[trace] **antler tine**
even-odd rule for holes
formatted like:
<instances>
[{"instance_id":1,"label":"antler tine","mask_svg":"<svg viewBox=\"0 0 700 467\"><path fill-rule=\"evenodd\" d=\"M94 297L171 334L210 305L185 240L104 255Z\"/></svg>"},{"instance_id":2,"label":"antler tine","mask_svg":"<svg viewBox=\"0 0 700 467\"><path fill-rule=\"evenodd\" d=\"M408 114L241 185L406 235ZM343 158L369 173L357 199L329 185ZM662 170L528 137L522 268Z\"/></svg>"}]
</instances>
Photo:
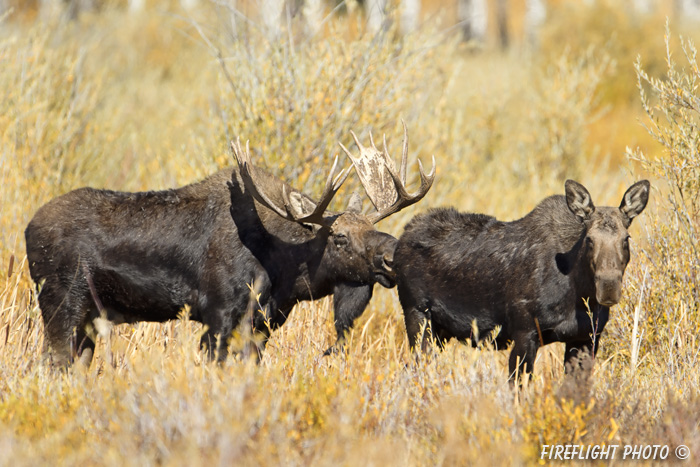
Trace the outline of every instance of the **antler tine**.
<instances>
[{"instance_id":1,"label":"antler tine","mask_svg":"<svg viewBox=\"0 0 700 467\"><path fill-rule=\"evenodd\" d=\"M339 143L340 146L346 154L351 160L351 161L354 160L354 157L346 147L340 142Z\"/></svg>"},{"instance_id":2,"label":"antler tine","mask_svg":"<svg viewBox=\"0 0 700 467\"><path fill-rule=\"evenodd\" d=\"M401 163L399 171L400 179L404 186L406 182L408 147L408 140L407 127L404 120L402 119L402 123L404 131L404 136L402 148L402 154ZM387 158L387 159L391 160L387 147L386 139L386 135L384 133L383 138L384 152Z\"/></svg>"},{"instance_id":3,"label":"antler tine","mask_svg":"<svg viewBox=\"0 0 700 467\"><path fill-rule=\"evenodd\" d=\"M368 217L372 223L376 223L385 218L421 200L427 193L433 184L436 171L435 159L433 154L432 159L433 167L429 173L425 174L421 161L418 161L421 184L417 192L413 194L408 194L404 183L394 169L387 164L387 169L393 181L398 196L395 202L390 206Z\"/></svg>"},{"instance_id":4,"label":"antler tine","mask_svg":"<svg viewBox=\"0 0 700 467\"><path fill-rule=\"evenodd\" d=\"M370 147L373 149L378 151L374 142L373 137L371 130L369 131Z\"/></svg>"},{"instance_id":5,"label":"antler tine","mask_svg":"<svg viewBox=\"0 0 700 467\"><path fill-rule=\"evenodd\" d=\"M239 139L231 142L231 147L239 167L241 176L245 186L256 200L282 217L291 221L326 225L327 221L323 215L332 198L342 185L349 175L349 168L344 169L336 175L338 158L337 154L325 184L324 190L319 203L315 203L302 193L289 190L286 184L282 184L280 195L283 203L283 207L278 206L266 192L264 188L271 183L259 174L259 170L251 163L248 141L244 152ZM314 209L311 213L303 212L312 204Z\"/></svg>"},{"instance_id":6,"label":"antler tine","mask_svg":"<svg viewBox=\"0 0 700 467\"><path fill-rule=\"evenodd\" d=\"M426 184L429 187L426 189L426 193L433 184L433 181L435 181L435 167L436 169L435 160L435 155L433 155L432 159L433 166L427 176L423 170L423 163L418 158L418 171L420 174L420 181L421 191Z\"/></svg>"},{"instance_id":7,"label":"antler tine","mask_svg":"<svg viewBox=\"0 0 700 467\"><path fill-rule=\"evenodd\" d=\"M287 210L279 207L267 196L263 190L258 190L258 182L256 174L256 168L252 165L249 150L249 141L246 141L246 147L244 152L240 142L240 137L235 141L231 141L231 146L245 186L259 202L272 210L282 217L289 218L290 216Z\"/></svg>"},{"instance_id":8,"label":"antler tine","mask_svg":"<svg viewBox=\"0 0 700 467\"><path fill-rule=\"evenodd\" d=\"M360 142L358 138L355 133L351 130L350 131L350 132L358 148L361 152L365 149ZM346 151L347 153L347 150Z\"/></svg>"},{"instance_id":9,"label":"antler tine","mask_svg":"<svg viewBox=\"0 0 700 467\"><path fill-rule=\"evenodd\" d=\"M407 165L408 145L408 138L407 127L404 120L402 118L402 123L404 130L404 135L402 157L400 169L401 181L405 186L406 180ZM419 164L420 166L420 159Z\"/></svg>"},{"instance_id":10,"label":"antler tine","mask_svg":"<svg viewBox=\"0 0 700 467\"><path fill-rule=\"evenodd\" d=\"M296 219L299 222L306 222L322 224L323 214L327 208L336 193L348 177L350 167L344 168L336 176L335 173L338 162L338 155L336 155L329 174L327 178L321 198L312 213ZM288 205L292 205L286 197L284 202Z\"/></svg>"},{"instance_id":11,"label":"antler tine","mask_svg":"<svg viewBox=\"0 0 700 467\"><path fill-rule=\"evenodd\" d=\"M369 217L372 222L376 222L418 201L423 198L432 185L435 174L435 162L433 156L433 168L430 173L426 175L420 162L419 166L421 181L421 185L417 193L409 195L406 190L406 179L408 151L408 133L406 124L402 121L404 132L404 137L401 164L397 173L396 168L387 148L386 135L383 136L383 151L378 150L370 131L369 137L371 145L367 148L361 145L355 133L350 131L361 153L356 157L340 142L341 147L350 158L361 181L370 199L378 212Z\"/></svg>"},{"instance_id":12,"label":"antler tine","mask_svg":"<svg viewBox=\"0 0 700 467\"><path fill-rule=\"evenodd\" d=\"M388 151L386 140L386 136L384 133L383 138L383 148L384 146L383 154L385 159L384 164L388 171L392 171L396 169L393 164L393 160L390 155ZM405 186L406 180L406 167L405 169L406 158L405 153L402 159L402 165L400 168L399 174L401 174L401 181Z\"/></svg>"}]
</instances>

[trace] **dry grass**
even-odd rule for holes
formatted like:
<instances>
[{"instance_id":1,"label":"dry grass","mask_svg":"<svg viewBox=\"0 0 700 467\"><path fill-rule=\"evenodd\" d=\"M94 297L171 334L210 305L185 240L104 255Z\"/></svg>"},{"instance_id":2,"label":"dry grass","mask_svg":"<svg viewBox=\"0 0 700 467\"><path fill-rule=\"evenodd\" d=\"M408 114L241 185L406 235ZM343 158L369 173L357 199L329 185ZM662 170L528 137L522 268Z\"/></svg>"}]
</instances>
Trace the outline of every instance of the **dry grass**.
<instances>
[{"instance_id":1,"label":"dry grass","mask_svg":"<svg viewBox=\"0 0 700 467\"><path fill-rule=\"evenodd\" d=\"M657 79L668 72L659 18L632 22L619 2L605 1L605 22L591 12L577 10L580 44L565 44L560 32L572 29L571 16L556 13L542 39L542 51L473 53L447 35L427 27L403 39L392 29L377 36L358 33L358 17L342 16L327 24L329 41L305 37L295 23L282 40L269 43L251 27L238 42L222 33L222 10L204 8L195 19L184 16L175 3L128 18L116 7L69 24L0 23L0 350L0 465L74 464L125 465L259 464L272 465L454 465L478 460L497 465L538 463L541 444L687 444L693 460L700 457L700 403L697 204L698 68L671 42L679 63L672 81L639 80L649 99L643 107L628 98L635 93L634 57L642 52L642 69ZM513 220L527 212L544 196L562 191L564 179L572 176L588 186L597 204L615 204L634 179L650 176L655 187L649 207L631 228L635 243L622 303L614 308L589 385L563 376L562 345L541 349L534 379L519 393L506 382L507 354L449 343L446 351L416 365L408 353L402 314L395 290L378 290L369 308L357 322L345 355L320 358L334 337L330 300L299 304L284 328L274 333L260 366L231 360L221 367L204 363L198 348L200 326L185 319L163 325L117 326L108 344L99 341L94 363L88 370L54 371L42 360L43 327L24 260L23 229L37 208L55 195L84 184L125 190L156 189L193 181L230 162L225 140L240 133L275 172L312 193L339 140L349 145L349 131L384 133L398 155L401 116L409 125L411 158L437 156L438 180L426 200L379 225L396 236L409 218L433 205L452 205ZM616 27L625 32L608 41L583 41L586 34L597 37ZM630 147L631 162L620 158L622 134ZM643 118L656 135L648 138L636 119ZM620 129L611 140L609 126Z\"/></svg>"}]
</instances>

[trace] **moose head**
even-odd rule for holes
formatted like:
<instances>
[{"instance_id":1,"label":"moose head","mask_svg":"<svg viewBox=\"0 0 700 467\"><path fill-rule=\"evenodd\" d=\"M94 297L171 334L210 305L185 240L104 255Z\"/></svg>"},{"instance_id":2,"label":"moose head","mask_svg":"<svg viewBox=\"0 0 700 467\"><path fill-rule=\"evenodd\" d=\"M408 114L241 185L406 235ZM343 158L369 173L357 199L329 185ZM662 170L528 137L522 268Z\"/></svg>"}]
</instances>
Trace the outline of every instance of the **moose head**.
<instances>
[{"instance_id":1,"label":"moose head","mask_svg":"<svg viewBox=\"0 0 700 467\"><path fill-rule=\"evenodd\" d=\"M408 134L404 123L404 140L401 166L397 171L387 149L385 138L383 151L377 148L370 133L370 146L363 146L355 134L351 132L360 153L355 155L341 144L343 151L349 156L376 211L366 215L362 213L362 200L354 193L344 212L329 211L328 206L349 175L349 168L338 171L338 156L334 161L326 180L323 191L318 201L295 189L253 164L248 143L243 147L239 138L231 144L245 190L277 219L268 223L279 225L280 220L292 222L298 227L285 223L278 232L269 232L284 237L287 243L310 245L285 266L287 273L273 273L280 265L279 258L262 265L269 277L278 277L278 284L271 284L272 298L265 321L275 326L283 323L289 310L299 299L318 298L333 293L338 340L342 343L343 335L351 326L355 318L363 312L371 297L374 282L391 289L395 284L393 261L396 240L393 236L375 229L373 224L421 200L432 186L435 175L434 156L432 170L426 174L419 160L420 186L416 192L409 194L406 188L406 170L408 154ZM285 281L285 276L296 283L287 287L293 289L300 284L305 290L297 290L287 296L275 299L275 290L288 288L279 284ZM262 318L253 326L258 330L263 326ZM296 277L292 271L303 271L302 277Z\"/></svg>"},{"instance_id":2,"label":"moose head","mask_svg":"<svg viewBox=\"0 0 700 467\"><path fill-rule=\"evenodd\" d=\"M589 266L594 279L597 303L609 307L617 304L620 300L622 292L622 279L630 258L628 229L633 219L645 209L649 198L650 183L646 180L638 181L626 191L618 208L605 206L596 208L587 189L582 185L572 180L567 180L565 184L566 200L570 210L584 222L585 228L584 250L585 260Z\"/></svg>"}]
</instances>

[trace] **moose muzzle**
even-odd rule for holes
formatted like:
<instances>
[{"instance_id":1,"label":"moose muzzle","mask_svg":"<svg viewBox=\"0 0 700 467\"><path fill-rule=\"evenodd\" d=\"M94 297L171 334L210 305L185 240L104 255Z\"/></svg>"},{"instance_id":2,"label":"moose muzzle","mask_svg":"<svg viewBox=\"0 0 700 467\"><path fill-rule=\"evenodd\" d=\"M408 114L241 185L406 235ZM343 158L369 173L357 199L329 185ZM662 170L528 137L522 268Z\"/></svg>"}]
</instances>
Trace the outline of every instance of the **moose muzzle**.
<instances>
[{"instance_id":1,"label":"moose muzzle","mask_svg":"<svg viewBox=\"0 0 700 467\"><path fill-rule=\"evenodd\" d=\"M606 271L595 274L596 301L600 304L609 307L616 305L620 301L622 292L622 273L615 271Z\"/></svg>"}]
</instances>

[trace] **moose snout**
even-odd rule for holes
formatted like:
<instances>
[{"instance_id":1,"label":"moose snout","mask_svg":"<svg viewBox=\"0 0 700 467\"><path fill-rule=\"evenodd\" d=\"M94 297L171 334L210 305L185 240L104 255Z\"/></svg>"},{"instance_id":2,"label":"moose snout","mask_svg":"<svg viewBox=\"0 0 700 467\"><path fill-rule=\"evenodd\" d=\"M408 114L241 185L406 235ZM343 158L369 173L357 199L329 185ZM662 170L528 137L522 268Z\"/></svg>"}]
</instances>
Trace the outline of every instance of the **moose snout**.
<instances>
[{"instance_id":1,"label":"moose snout","mask_svg":"<svg viewBox=\"0 0 700 467\"><path fill-rule=\"evenodd\" d=\"M617 272L609 272L611 273L596 274L595 280L596 290L596 299L599 304L609 307L617 304L620 300L622 292L622 274Z\"/></svg>"},{"instance_id":2,"label":"moose snout","mask_svg":"<svg viewBox=\"0 0 700 467\"><path fill-rule=\"evenodd\" d=\"M374 263L376 270L380 271L385 274L393 277L395 276L395 272L393 268L393 263L394 259L393 256L393 252L381 252L376 254L374 259Z\"/></svg>"},{"instance_id":3,"label":"moose snout","mask_svg":"<svg viewBox=\"0 0 700 467\"><path fill-rule=\"evenodd\" d=\"M394 273L393 266L393 252L389 252L391 253L384 253L382 256L382 266L385 271L389 272Z\"/></svg>"},{"instance_id":4,"label":"moose snout","mask_svg":"<svg viewBox=\"0 0 700 467\"><path fill-rule=\"evenodd\" d=\"M387 288L394 287L396 282L396 274L393 265L394 258L393 257L393 251L387 251L376 254L373 261L375 273L375 279L383 286Z\"/></svg>"}]
</instances>

